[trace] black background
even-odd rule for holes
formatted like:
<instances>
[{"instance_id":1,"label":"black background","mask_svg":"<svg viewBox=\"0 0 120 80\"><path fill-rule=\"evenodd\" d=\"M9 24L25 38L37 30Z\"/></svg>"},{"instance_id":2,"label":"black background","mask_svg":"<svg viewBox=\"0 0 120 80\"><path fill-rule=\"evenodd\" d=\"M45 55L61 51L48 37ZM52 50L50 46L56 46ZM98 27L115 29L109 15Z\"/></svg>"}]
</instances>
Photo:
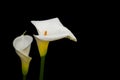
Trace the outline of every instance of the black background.
<instances>
[{"instance_id":1,"label":"black background","mask_svg":"<svg viewBox=\"0 0 120 80\"><path fill-rule=\"evenodd\" d=\"M1 23L1 54L0 58L2 62L1 63L1 72L0 70L1 76L1 80L22 80L21 65L20 60L17 54L16 54L12 44L13 40L18 36L20 36L26 29L27 31L26 35L27 34L33 36L33 34L37 34L37 32L35 28L30 21L33 20L44 20L52 18L58 17L64 26L65 26L72 31L72 32L76 37L78 41L77 43L64 38L64 39L59 40L52 42L50 42L47 55L46 58L45 71L45 75L44 73L45 80L67 80L71 79L74 80L95 79L99 79L105 76L106 76L107 70L106 63L107 65L107 60L105 60L105 56L107 55L102 52L105 49L102 44L102 40L105 38L101 38L101 36L102 32L100 32L102 27L100 26L105 23L104 22L106 18L103 18L103 12L101 12L101 7L94 5L88 4L90 3L83 2L83 5L82 3L78 4L74 4L77 5L73 7L73 5L69 4L69 8L68 5L64 5L66 7L60 7L60 5L56 4L55 3L53 7L51 7L52 3L47 6L44 5L40 6L37 4L35 5L34 3L29 5L29 7L27 4L23 6L18 7L16 3L14 6L9 6L3 9L1 17L2 22ZM40 58L35 39L34 38L32 45L30 53L30 55L32 58L32 60L30 64L30 67L27 78L29 80L38 80L39 76Z\"/></svg>"}]
</instances>

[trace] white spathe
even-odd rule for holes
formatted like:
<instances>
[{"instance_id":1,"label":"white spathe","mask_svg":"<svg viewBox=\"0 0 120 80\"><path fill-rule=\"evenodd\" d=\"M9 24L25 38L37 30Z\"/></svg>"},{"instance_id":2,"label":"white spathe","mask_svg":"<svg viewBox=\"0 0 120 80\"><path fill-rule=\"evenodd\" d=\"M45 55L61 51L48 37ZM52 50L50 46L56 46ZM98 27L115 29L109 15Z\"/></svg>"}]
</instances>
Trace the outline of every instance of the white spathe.
<instances>
[{"instance_id":1,"label":"white spathe","mask_svg":"<svg viewBox=\"0 0 120 80\"><path fill-rule=\"evenodd\" d=\"M72 40L76 42L77 40L75 36L73 34L68 28L64 27L58 18L54 18L50 19L41 21L31 21L31 22L36 28L38 32L38 35L34 35L34 37L39 39L42 40L47 41L51 41L58 40L64 38L70 38L68 39Z\"/></svg>"},{"instance_id":2,"label":"white spathe","mask_svg":"<svg viewBox=\"0 0 120 80\"><path fill-rule=\"evenodd\" d=\"M30 62L32 58L29 56L29 55L31 44L33 40L33 38L31 36L27 35L20 35L22 36L18 36L18 37L14 39L13 44L13 45L18 56L20 57L22 65L22 71L23 75L26 75L28 71Z\"/></svg>"},{"instance_id":3,"label":"white spathe","mask_svg":"<svg viewBox=\"0 0 120 80\"><path fill-rule=\"evenodd\" d=\"M20 58L26 62L28 61L28 63L31 59L31 57L29 55L31 44L33 40L33 38L31 36L27 35L22 35L14 39L13 43L14 49L15 47L16 52Z\"/></svg>"},{"instance_id":4,"label":"white spathe","mask_svg":"<svg viewBox=\"0 0 120 80\"><path fill-rule=\"evenodd\" d=\"M27 35L22 35L14 39L13 44L14 47L16 51L27 57L29 57L29 55L31 44L33 40L33 38L31 36ZM19 54L18 53L18 55L19 55Z\"/></svg>"}]
</instances>

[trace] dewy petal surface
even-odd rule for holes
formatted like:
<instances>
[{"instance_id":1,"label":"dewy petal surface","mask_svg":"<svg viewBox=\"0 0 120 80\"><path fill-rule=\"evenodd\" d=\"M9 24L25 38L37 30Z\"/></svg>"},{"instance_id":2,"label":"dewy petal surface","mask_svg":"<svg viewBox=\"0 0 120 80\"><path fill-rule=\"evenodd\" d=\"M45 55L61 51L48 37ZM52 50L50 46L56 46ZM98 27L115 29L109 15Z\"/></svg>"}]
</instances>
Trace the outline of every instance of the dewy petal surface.
<instances>
[{"instance_id":1,"label":"dewy petal surface","mask_svg":"<svg viewBox=\"0 0 120 80\"><path fill-rule=\"evenodd\" d=\"M42 40L48 41L52 41L64 38L69 38L70 40L77 41L77 40L71 31L62 25L62 24L58 18L54 18L52 19L40 21L31 21L31 22L36 28L38 32L38 36L34 36ZM46 32L46 36L45 34Z\"/></svg>"}]
</instances>

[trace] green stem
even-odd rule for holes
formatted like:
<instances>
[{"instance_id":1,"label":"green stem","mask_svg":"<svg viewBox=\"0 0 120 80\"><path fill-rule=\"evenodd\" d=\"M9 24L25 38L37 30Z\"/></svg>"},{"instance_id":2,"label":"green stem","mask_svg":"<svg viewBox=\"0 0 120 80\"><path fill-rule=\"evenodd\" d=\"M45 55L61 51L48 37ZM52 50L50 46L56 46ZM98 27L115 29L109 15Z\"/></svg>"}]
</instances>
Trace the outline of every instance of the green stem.
<instances>
[{"instance_id":1,"label":"green stem","mask_svg":"<svg viewBox=\"0 0 120 80\"><path fill-rule=\"evenodd\" d=\"M23 80L26 80L26 75L23 75Z\"/></svg>"},{"instance_id":2,"label":"green stem","mask_svg":"<svg viewBox=\"0 0 120 80\"><path fill-rule=\"evenodd\" d=\"M44 76L44 70L45 60L45 56L44 56L40 58L42 59L41 60L40 73L39 80L43 80Z\"/></svg>"}]
</instances>

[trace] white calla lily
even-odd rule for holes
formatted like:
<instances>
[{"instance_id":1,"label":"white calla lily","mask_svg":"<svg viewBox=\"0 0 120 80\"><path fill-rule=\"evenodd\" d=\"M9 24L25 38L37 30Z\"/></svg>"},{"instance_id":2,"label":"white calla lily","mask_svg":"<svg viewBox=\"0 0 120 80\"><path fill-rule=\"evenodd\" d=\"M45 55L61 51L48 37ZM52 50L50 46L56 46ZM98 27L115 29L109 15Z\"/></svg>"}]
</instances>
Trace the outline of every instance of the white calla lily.
<instances>
[{"instance_id":1,"label":"white calla lily","mask_svg":"<svg viewBox=\"0 0 120 80\"><path fill-rule=\"evenodd\" d=\"M14 39L13 43L13 47L14 47L17 54L20 58L21 59L22 67L22 72L24 76L26 76L28 72L29 66L31 59L32 59L29 55L31 44L33 40L33 38L31 36L27 35L22 35Z\"/></svg>"},{"instance_id":2,"label":"white calla lily","mask_svg":"<svg viewBox=\"0 0 120 80\"><path fill-rule=\"evenodd\" d=\"M69 38L69 39L74 41L77 42L77 40L75 36L73 34L68 28L64 27L58 18L54 18L52 19L40 21L31 21L32 24L36 27L38 34L39 35L34 35L35 38L38 46L39 54L40 52L41 61L40 76L40 80L43 80L44 66L45 61L45 57L47 53L48 46L50 41L53 41L58 40L64 38Z\"/></svg>"},{"instance_id":3,"label":"white calla lily","mask_svg":"<svg viewBox=\"0 0 120 80\"><path fill-rule=\"evenodd\" d=\"M77 40L71 31L62 25L62 24L58 18L54 18L52 19L40 21L31 21L31 23L35 26L37 30L39 35L36 36L35 34L35 37L41 40L47 41L51 41L58 40L64 38L69 38L70 40L77 41Z\"/></svg>"}]
</instances>

